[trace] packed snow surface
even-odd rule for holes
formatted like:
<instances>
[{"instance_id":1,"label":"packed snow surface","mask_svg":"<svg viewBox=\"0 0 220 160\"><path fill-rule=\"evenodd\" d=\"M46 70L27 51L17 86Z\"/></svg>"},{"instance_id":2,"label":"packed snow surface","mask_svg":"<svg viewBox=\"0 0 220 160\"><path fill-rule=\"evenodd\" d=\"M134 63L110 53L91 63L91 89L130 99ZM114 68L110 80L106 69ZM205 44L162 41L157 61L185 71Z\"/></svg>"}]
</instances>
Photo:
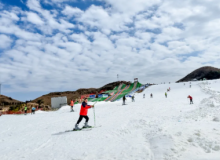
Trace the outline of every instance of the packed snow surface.
<instances>
[{"instance_id":1,"label":"packed snow surface","mask_svg":"<svg viewBox=\"0 0 220 160\"><path fill-rule=\"evenodd\" d=\"M139 94L135 93L135 102L131 102L131 98L127 98L126 105L122 105L122 101L112 102L100 102L95 105L96 125L97 127L87 131L65 132L67 130L72 130L79 116L80 105L74 105L75 112L70 112L70 106L66 106L57 111L51 112L38 112L34 115L4 115L0 117L0 154L1 160L66 160L110 160L114 159L119 160L220 160L220 80L212 80L214 81L192 82L191 87L189 82L185 83L179 83L155 85L148 88ZM87 114L90 117L89 124L94 126L94 110L90 109ZM193 97L194 104L190 105L188 95ZM165 93L170 86L171 89L166 99ZM84 124L84 120L80 124L80 128ZM154 98L149 98L152 92ZM145 93L145 98L142 97Z\"/></svg>"}]
</instances>

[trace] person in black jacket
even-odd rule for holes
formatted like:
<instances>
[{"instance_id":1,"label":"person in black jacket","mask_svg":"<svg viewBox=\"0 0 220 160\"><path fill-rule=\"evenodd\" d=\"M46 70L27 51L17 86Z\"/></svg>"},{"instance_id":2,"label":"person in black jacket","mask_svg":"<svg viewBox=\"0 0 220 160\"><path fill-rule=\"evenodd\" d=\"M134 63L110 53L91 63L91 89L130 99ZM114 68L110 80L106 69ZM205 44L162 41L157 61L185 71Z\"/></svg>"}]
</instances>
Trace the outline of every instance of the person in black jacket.
<instances>
[{"instance_id":1,"label":"person in black jacket","mask_svg":"<svg viewBox=\"0 0 220 160\"><path fill-rule=\"evenodd\" d=\"M125 96L123 96L123 105L125 105L125 100L126 100Z\"/></svg>"}]
</instances>

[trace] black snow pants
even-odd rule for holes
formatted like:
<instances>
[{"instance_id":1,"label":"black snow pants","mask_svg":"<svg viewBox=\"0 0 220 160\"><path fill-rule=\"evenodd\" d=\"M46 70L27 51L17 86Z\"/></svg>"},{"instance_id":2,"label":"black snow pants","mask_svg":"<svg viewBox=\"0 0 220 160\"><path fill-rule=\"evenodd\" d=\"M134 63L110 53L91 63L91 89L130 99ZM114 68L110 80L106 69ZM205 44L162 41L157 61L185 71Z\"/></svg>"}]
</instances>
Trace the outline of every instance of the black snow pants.
<instances>
[{"instance_id":1,"label":"black snow pants","mask_svg":"<svg viewBox=\"0 0 220 160\"><path fill-rule=\"evenodd\" d=\"M87 116L80 115L79 120L78 118L77 124L79 124L82 120L84 117L86 120L87 123L89 121L89 117Z\"/></svg>"}]
</instances>

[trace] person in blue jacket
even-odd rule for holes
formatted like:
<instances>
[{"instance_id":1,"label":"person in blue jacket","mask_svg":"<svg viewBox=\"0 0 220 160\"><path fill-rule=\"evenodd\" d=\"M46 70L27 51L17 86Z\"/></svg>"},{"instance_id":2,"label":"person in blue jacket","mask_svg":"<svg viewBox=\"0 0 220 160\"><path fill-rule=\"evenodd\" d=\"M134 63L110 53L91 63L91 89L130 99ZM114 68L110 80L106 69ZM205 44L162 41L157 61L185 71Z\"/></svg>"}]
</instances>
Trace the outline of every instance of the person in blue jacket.
<instances>
[{"instance_id":1,"label":"person in blue jacket","mask_svg":"<svg viewBox=\"0 0 220 160\"><path fill-rule=\"evenodd\" d=\"M31 112L31 114L35 114L35 111L36 109L33 105Z\"/></svg>"}]
</instances>

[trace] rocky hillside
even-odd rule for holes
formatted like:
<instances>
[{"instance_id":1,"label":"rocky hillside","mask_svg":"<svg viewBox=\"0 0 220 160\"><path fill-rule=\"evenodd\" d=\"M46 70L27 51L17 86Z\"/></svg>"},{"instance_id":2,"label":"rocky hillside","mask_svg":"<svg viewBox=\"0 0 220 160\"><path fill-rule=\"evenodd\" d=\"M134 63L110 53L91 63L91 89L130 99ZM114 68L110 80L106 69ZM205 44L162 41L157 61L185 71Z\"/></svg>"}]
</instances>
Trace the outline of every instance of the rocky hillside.
<instances>
[{"instance_id":1,"label":"rocky hillside","mask_svg":"<svg viewBox=\"0 0 220 160\"><path fill-rule=\"evenodd\" d=\"M12 97L3 96L5 95L0 95L0 110L4 108L2 107L6 108L5 107L7 108L11 105L15 105L23 103L23 102L10 98Z\"/></svg>"},{"instance_id":2,"label":"rocky hillside","mask_svg":"<svg viewBox=\"0 0 220 160\"><path fill-rule=\"evenodd\" d=\"M191 81L195 79L200 80L204 78L206 78L208 80L219 79L220 77L220 69L208 66L204 67L202 67L198 69L197 69L186 76L178 81L176 82L184 82Z\"/></svg>"},{"instance_id":3,"label":"rocky hillside","mask_svg":"<svg viewBox=\"0 0 220 160\"><path fill-rule=\"evenodd\" d=\"M51 98L54 97L66 96L67 98L67 102L69 103L71 99L75 100L80 98L81 95L90 94L96 94L100 93L100 91L112 90L113 89L121 83L128 84L132 83L131 82L123 81L116 81L118 82L114 82L107 84L100 88L95 88L83 89L79 89L75 91L56 92L52 92L46 95L44 95L32 101L34 103L39 103L39 101L42 101L42 104L51 106Z\"/></svg>"},{"instance_id":4,"label":"rocky hillside","mask_svg":"<svg viewBox=\"0 0 220 160\"><path fill-rule=\"evenodd\" d=\"M20 103L24 103L23 102L10 98L12 97L3 96L5 95L0 95L0 104L3 104L4 102L4 105L8 105Z\"/></svg>"}]
</instances>

